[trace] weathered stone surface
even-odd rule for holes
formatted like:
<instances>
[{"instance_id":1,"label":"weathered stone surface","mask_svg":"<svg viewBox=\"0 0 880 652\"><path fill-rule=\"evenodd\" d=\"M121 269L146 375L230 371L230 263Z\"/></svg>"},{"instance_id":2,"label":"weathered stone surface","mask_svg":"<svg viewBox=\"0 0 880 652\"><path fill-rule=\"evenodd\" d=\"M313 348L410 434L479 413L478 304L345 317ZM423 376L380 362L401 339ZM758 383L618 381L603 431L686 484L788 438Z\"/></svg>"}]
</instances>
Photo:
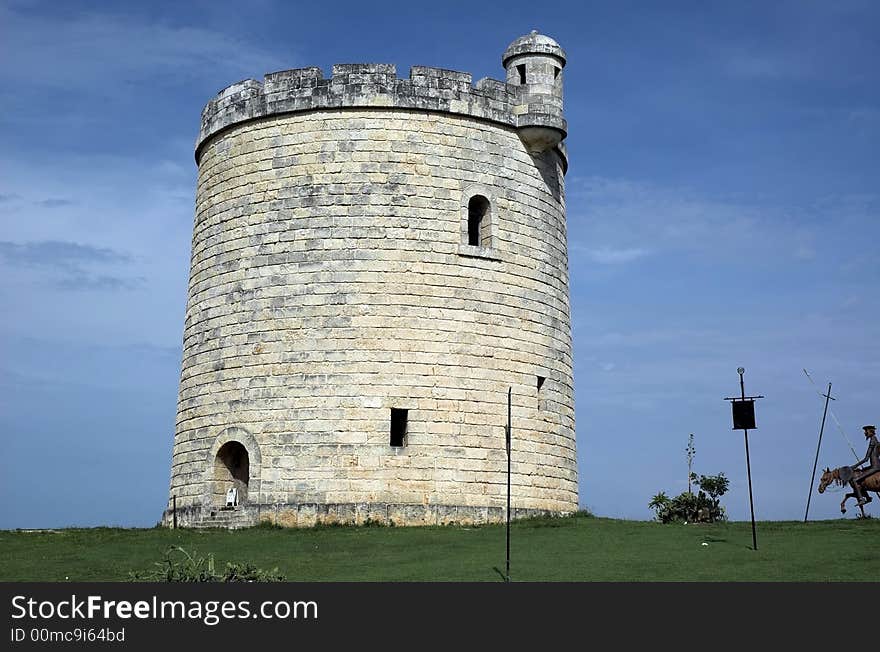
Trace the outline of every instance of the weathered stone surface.
<instances>
[{"instance_id":1,"label":"weathered stone surface","mask_svg":"<svg viewBox=\"0 0 880 652\"><path fill-rule=\"evenodd\" d=\"M334 65L332 78L324 81L318 68L278 72L227 88L205 108L197 154L199 175L171 487L182 525L208 524L223 486L233 477L247 484L247 504L238 507L243 522L305 526L326 522L425 524L503 520L506 501L505 431L508 387L513 387L513 506L518 514L571 512L578 507L564 188L565 156L561 143L538 153L520 138L518 124L563 129L560 75L522 86L485 79L473 89L470 74L414 66L409 80L398 80L393 66L378 64ZM468 245L468 204L475 194L488 198L487 230L480 246ZM521 43L511 61L540 76L548 56L544 41L533 56ZM406 446L390 446L390 409L408 409ZM222 447L239 441L249 459L220 463Z\"/></svg>"}]
</instances>

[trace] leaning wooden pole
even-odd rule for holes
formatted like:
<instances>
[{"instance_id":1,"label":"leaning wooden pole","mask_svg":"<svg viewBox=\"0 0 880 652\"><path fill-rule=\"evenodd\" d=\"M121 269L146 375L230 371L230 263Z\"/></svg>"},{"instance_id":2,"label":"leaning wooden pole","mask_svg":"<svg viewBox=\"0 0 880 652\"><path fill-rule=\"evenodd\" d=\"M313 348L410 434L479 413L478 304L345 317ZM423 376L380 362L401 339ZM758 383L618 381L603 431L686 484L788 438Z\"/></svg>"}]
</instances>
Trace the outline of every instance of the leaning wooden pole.
<instances>
[{"instance_id":1,"label":"leaning wooden pole","mask_svg":"<svg viewBox=\"0 0 880 652\"><path fill-rule=\"evenodd\" d=\"M825 396L825 404L820 428L816 454L813 467L804 520L804 524L808 521L808 517L812 492L815 482L815 478L825 423L831 398L831 389L832 385L829 381L827 392Z\"/></svg>"}]
</instances>

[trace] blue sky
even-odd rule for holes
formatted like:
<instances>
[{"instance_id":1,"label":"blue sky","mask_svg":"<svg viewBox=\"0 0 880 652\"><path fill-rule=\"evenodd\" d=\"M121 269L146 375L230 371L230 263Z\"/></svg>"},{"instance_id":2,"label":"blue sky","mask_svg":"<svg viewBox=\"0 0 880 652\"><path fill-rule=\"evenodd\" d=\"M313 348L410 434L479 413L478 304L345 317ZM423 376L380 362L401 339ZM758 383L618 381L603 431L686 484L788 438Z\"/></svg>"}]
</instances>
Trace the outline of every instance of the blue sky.
<instances>
[{"instance_id":1,"label":"blue sky","mask_svg":"<svg viewBox=\"0 0 880 652\"><path fill-rule=\"evenodd\" d=\"M599 515L647 519L652 494L685 489L687 434L695 434L697 473L726 472L733 482L724 501L733 520L749 518L742 434L730 430L729 405L721 399L738 392L737 366L746 366L746 390L768 396L758 404L758 430L750 435L756 514L761 519L802 519L823 403L803 371L838 395L825 432L820 465L854 462L844 434L863 455L862 425L880 421L878 213L880 122L880 9L874 2L801 2L676 3L398 3L202 2L182 3L0 2L0 302L0 433L4 448L0 528L82 525L154 525L167 501L196 178L193 149L201 108L214 93L233 82L280 69L363 61L395 63L404 78L411 65L434 65L502 79L500 55L511 40L535 28L556 38L569 53L565 88L571 162L567 187L581 502ZM835 518L840 495L813 496L811 516Z\"/></svg>"}]
</instances>

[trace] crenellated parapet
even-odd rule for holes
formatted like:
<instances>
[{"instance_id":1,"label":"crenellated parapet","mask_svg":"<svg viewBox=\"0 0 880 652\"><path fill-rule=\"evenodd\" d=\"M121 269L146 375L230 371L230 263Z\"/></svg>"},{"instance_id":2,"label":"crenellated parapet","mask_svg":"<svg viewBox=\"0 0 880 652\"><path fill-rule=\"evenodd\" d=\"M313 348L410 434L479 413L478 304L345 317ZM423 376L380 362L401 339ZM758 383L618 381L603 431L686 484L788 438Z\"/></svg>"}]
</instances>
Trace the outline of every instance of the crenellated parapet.
<instances>
[{"instance_id":1,"label":"crenellated parapet","mask_svg":"<svg viewBox=\"0 0 880 652\"><path fill-rule=\"evenodd\" d=\"M503 124L529 133L537 127L554 135L549 146L555 147L566 135L567 126L562 114L561 96L535 93L532 87L485 78L472 85L472 74L432 67L412 66L408 80L398 78L394 64L334 64L331 78L325 78L320 67L310 67L276 72L265 75L262 82L250 78L225 88L204 107L196 150L197 163L206 140L225 129L243 122L285 114L323 109L358 108L388 108L457 114ZM532 151L541 151L549 147L543 146Z\"/></svg>"}]
</instances>

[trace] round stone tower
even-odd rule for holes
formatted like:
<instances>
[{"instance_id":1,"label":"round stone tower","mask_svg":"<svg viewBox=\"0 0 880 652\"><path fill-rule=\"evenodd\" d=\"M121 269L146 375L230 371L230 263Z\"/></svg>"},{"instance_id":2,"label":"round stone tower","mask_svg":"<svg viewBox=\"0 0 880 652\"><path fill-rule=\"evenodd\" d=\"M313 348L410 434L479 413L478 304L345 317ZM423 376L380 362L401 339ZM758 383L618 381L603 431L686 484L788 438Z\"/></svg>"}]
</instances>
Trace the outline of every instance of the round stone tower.
<instances>
[{"instance_id":1,"label":"round stone tower","mask_svg":"<svg viewBox=\"0 0 880 652\"><path fill-rule=\"evenodd\" d=\"M195 155L199 170L178 409L167 520L186 525L244 526L265 520L284 525L376 521L412 524L503 521L506 502L508 388L512 389L512 504L515 515L574 512L578 504L566 231L563 178L567 165L562 99L563 50L550 38L534 32L514 41L503 55L507 82L484 79L473 85L469 73L413 66L408 79L399 79L392 64L335 65L329 80L315 67L273 73L226 88L205 106Z\"/></svg>"}]
</instances>

